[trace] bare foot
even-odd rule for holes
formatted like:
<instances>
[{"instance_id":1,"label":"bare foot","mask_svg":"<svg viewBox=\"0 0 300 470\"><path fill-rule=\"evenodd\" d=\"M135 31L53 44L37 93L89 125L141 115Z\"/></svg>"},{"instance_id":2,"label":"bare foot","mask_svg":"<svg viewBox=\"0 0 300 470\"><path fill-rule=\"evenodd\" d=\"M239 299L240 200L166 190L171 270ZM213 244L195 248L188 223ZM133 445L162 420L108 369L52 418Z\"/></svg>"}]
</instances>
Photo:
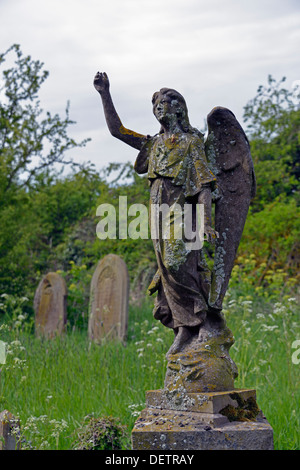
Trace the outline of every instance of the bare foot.
<instances>
[{"instance_id":1,"label":"bare foot","mask_svg":"<svg viewBox=\"0 0 300 470\"><path fill-rule=\"evenodd\" d=\"M213 329L211 327L209 323L209 322L206 321L203 325L200 326L198 337L199 342L206 342L212 334Z\"/></svg>"},{"instance_id":2,"label":"bare foot","mask_svg":"<svg viewBox=\"0 0 300 470\"><path fill-rule=\"evenodd\" d=\"M181 351L183 346L188 340L191 337L191 333L187 327L178 327L178 332L171 347L170 348L167 354L167 356L171 354L175 354Z\"/></svg>"}]
</instances>

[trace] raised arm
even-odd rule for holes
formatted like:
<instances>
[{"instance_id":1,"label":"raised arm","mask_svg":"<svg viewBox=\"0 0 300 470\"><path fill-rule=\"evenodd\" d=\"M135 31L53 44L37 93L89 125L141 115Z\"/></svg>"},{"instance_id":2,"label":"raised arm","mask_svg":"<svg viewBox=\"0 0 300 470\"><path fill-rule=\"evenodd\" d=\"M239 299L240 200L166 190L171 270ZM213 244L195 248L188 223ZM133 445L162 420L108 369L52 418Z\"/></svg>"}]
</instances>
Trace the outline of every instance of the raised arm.
<instances>
[{"instance_id":1,"label":"raised arm","mask_svg":"<svg viewBox=\"0 0 300 470\"><path fill-rule=\"evenodd\" d=\"M109 87L109 81L106 73L97 72L97 73L94 79L94 87L99 93L101 97L106 121L110 132L113 136L119 139L129 145L139 150L147 138L145 135L139 134L131 130L127 129L123 126L121 121L116 111L110 94Z\"/></svg>"}]
</instances>

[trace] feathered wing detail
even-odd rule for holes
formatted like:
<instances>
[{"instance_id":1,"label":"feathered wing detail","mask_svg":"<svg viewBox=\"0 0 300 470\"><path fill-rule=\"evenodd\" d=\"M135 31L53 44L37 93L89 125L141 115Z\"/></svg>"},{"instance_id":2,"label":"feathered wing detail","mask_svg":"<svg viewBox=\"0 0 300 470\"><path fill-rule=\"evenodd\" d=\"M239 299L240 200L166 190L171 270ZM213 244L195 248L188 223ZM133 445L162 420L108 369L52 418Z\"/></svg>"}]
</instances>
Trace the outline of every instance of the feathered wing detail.
<instances>
[{"instance_id":1,"label":"feathered wing detail","mask_svg":"<svg viewBox=\"0 0 300 470\"><path fill-rule=\"evenodd\" d=\"M242 128L231 111L222 107L215 107L207 117L208 129L208 135L206 141L206 153L210 168L217 178L217 189L214 195L215 209L215 230L220 234L215 246L215 256L209 302L211 308L221 310L224 296L226 292L244 227L251 199L255 196L256 188L254 169L248 140Z\"/></svg>"}]
</instances>

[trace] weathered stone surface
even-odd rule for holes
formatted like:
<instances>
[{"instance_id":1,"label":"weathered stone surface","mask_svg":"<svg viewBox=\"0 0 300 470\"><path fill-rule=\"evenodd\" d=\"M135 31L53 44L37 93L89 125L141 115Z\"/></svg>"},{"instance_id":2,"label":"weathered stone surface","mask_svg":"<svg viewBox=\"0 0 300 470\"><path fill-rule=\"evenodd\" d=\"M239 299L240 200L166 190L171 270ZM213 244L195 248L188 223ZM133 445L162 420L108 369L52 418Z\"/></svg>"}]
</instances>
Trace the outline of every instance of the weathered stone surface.
<instances>
[{"instance_id":1,"label":"weathered stone surface","mask_svg":"<svg viewBox=\"0 0 300 470\"><path fill-rule=\"evenodd\" d=\"M20 444L17 440L15 436L12 432L13 428L18 425L13 415L9 411L5 410L0 413L0 450L20 450Z\"/></svg>"},{"instance_id":2,"label":"weathered stone surface","mask_svg":"<svg viewBox=\"0 0 300 470\"><path fill-rule=\"evenodd\" d=\"M109 254L102 259L98 264L93 276L91 283L90 300L90 310L88 330L90 339L96 342L100 342L105 339L119 339L123 341L126 339L128 323L128 310L129 280L128 271L125 262L118 256L113 254Z\"/></svg>"},{"instance_id":3,"label":"weathered stone surface","mask_svg":"<svg viewBox=\"0 0 300 470\"><path fill-rule=\"evenodd\" d=\"M43 277L36 291L34 301L36 335L51 338L62 333L66 324L67 316L66 301L67 303L67 289L65 281L58 273L51 272Z\"/></svg>"},{"instance_id":4,"label":"weathered stone surface","mask_svg":"<svg viewBox=\"0 0 300 470\"><path fill-rule=\"evenodd\" d=\"M181 351L175 354L168 354L168 363L165 381L165 388L170 391L183 390L186 392L207 392L232 390L234 387L234 380L238 375L236 366L230 357L229 350L234 341L233 336L229 328L225 327L226 328L216 329L209 333L200 341L198 337L193 337L183 345Z\"/></svg>"},{"instance_id":5,"label":"weathered stone surface","mask_svg":"<svg viewBox=\"0 0 300 470\"><path fill-rule=\"evenodd\" d=\"M172 392L166 389L161 390L147 391L146 394L146 406L149 408L154 408L167 410L184 411L215 414L219 413L228 406L238 408L241 402L247 402L251 398L256 402L256 391L253 389L235 389L230 391L220 392L196 393L189 393L176 390Z\"/></svg>"},{"instance_id":6,"label":"weathered stone surface","mask_svg":"<svg viewBox=\"0 0 300 470\"><path fill-rule=\"evenodd\" d=\"M161 414L153 409L146 409L136 423L132 433L132 450L170 450L174 451L179 450L273 450L273 432L271 427L265 418L259 418L255 421L235 422L225 422L224 416L217 414L211 414L173 411L165 411Z\"/></svg>"},{"instance_id":7,"label":"weathered stone surface","mask_svg":"<svg viewBox=\"0 0 300 470\"><path fill-rule=\"evenodd\" d=\"M228 449L235 450L273 450L273 432L271 427L256 404L256 393L253 389L240 390L236 389L226 392L173 394L173 396L166 390L148 391L146 395L146 404L147 408L142 411L132 431L132 445L134 450L224 450Z\"/></svg>"}]
</instances>

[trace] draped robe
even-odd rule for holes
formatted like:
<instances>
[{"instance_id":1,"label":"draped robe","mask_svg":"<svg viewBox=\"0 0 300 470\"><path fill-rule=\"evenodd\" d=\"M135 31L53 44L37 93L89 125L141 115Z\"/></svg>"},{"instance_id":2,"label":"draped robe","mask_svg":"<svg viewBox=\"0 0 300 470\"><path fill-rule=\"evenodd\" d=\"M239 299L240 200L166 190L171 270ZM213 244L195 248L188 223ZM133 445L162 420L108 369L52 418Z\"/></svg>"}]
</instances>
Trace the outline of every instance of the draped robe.
<instances>
[{"instance_id":1,"label":"draped robe","mask_svg":"<svg viewBox=\"0 0 300 470\"><path fill-rule=\"evenodd\" d=\"M166 138L163 133L147 138L138 155L135 164L135 170L140 174L147 173L150 186L150 226L153 234L153 223L157 224L153 241L158 269L148 289L150 294L157 292L157 296L155 300L154 317L159 320L166 326L176 330L182 326L194 327L200 325L205 320L208 304L211 276L202 250L191 248L191 241L184 232L182 237L177 238L175 233L181 222L186 222L185 217L186 209L188 204L192 216L189 221L192 231L196 231L196 209L199 193L209 185L213 191L216 179L208 167L205 154L203 137L197 133L187 132ZM165 204L170 208L168 221L164 220L157 208ZM172 207L181 209L172 211ZM152 213L155 206L155 214Z\"/></svg>"}]
</instances>

